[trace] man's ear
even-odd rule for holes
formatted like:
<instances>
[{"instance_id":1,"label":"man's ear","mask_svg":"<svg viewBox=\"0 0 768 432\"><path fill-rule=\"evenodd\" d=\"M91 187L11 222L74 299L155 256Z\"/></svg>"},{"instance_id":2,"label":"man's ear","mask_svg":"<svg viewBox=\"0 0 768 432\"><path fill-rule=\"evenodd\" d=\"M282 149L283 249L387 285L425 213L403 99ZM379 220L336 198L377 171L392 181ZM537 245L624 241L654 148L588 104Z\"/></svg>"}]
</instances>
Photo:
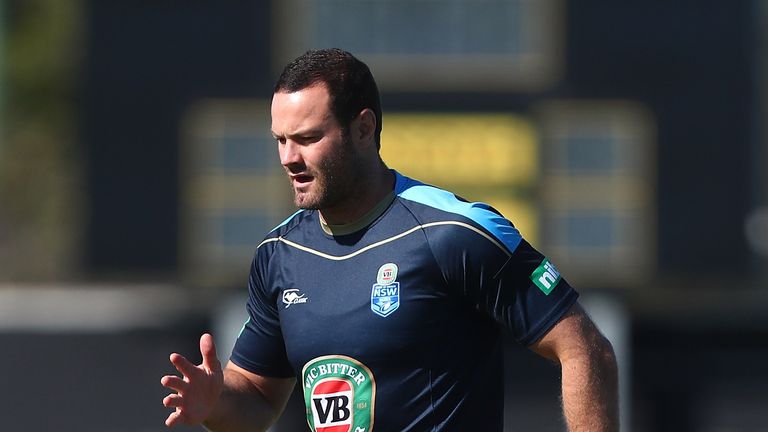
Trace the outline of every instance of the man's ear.
<instances>
[{"instance_id":1,"label":"man's ear","mask_svg":"<svg viewBox=\"0 0 768 432\"><path fill-rule=\"evenodd\" d=\"M370 108L364 108L353 121L351 125L351 132L354 139L364 143L375 143L375 132L377 124L375 113Z\"/></svg>"}]
</instances>

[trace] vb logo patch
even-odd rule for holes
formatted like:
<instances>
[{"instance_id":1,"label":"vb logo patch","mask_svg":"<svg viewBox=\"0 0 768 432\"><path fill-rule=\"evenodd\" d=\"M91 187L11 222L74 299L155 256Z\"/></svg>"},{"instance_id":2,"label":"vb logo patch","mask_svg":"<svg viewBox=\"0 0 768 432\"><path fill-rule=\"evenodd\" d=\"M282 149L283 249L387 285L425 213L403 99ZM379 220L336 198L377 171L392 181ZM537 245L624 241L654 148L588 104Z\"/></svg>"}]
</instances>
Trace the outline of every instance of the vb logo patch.
<instances>
[{"instance_id":1,"label":"vb logo patch","mask_svg":"<svg viewBox=\"0 0 768 432\"><path fill-rule=\"evenodd\" d=\"M387 263L380 267L377 274L377 283L373 285L371 296L371 310L378 315L383 317L387 317L398 309L400 304L400 283L396 281L398 272L398 268L396 264L392 263Z\"/></svg>"},{"instance_id":2,"label":"vb logo patch","mask_svg":"<svg viewBox=\"0 0 768 432\"><path fill-rule=\"evenodd\" d=\"M374 377L371 371L359 361L345 356L333 355L316 358L306 363L302 371L307 420L310 429L315 432L369 432L373 430L376 386Z\"/></svg>"}]
</instances>

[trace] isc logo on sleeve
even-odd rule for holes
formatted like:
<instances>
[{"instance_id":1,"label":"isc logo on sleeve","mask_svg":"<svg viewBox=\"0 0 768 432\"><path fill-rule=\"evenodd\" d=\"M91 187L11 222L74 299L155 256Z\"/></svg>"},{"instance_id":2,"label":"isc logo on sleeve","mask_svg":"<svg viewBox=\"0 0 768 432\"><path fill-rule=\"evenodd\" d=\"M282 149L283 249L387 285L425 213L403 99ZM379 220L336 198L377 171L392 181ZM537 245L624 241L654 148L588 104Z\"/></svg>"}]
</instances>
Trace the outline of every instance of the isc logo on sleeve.
<instances>
[{"instance_id":1,"label":"isc logo on sleeve","mask_svg":"<svg viewBox=\"0 0 768 432\"><path fill-rule=\"evenodd\" d=\"M307 419L310 429L315 432L369 432L373 431L375 395L376 387L372 372L360 362L352 358L338 355L317 357L305 364L302 373Z\"/></svg>"}]
</instances>

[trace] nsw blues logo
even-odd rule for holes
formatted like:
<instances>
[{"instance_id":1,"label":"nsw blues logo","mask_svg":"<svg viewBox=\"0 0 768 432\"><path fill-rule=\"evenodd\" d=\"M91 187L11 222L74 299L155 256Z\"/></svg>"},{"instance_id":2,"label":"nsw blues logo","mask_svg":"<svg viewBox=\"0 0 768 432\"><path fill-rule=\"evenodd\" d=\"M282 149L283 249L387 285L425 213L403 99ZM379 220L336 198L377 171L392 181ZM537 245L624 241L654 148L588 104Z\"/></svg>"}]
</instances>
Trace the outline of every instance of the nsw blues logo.
<instances>
[{"instance_id":1,"label":"nsw blues logo","mask_svg":"<svg viewBox=\"0 0 768 432\"><path fill-rule=\"evenodd\" d=\"M388 263L381 266L377 274L377 283L373 285L371 296L371 310L379 316L386 317L395 312L400 307L400 283L396 281L398 270L397 264L392 263Z\"/></svg>"}]
</instances>

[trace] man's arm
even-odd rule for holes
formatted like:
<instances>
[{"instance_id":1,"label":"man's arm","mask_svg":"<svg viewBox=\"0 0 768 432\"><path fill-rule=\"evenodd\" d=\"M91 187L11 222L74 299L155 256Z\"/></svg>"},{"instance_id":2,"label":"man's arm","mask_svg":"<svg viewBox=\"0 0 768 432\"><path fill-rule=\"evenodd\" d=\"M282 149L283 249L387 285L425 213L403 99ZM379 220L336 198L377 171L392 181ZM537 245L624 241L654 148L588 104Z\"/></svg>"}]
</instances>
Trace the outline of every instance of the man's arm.
<instances>
[{"instance_id":1,"label":"man's arm","mask_svg":"<svg viewBox=\"0 0 768 432\"><path fill-rule=\"evenodd\" d=\"M241 368L230 362L223 371L217 358L213 338L208 334L204 334L200 341L200 349L203 359L201 365L195 365L179 354L171 354L170 361L184 377L168 375L161 378L161 384L175 391L163 399L164 406L176 408L167 418L166 425L170 427L180 424L203 424L208 428L217 432L264 431L276 420L282 412L295 384L295 378L274 378L258 375Z\"/></svg>"},{"instance_id":2,"label":"man's arm","mask_svg":"<svg viewBox=\"0 0 768 432\"><path fill-rule=\"evenodd\" d=\"M217 432L222 431L265 431L277 420L284 409L286 404L295 385L295 378L274 378L258 375L241 368L230 361L224 371L224 389L215 408L211 414L203 423L209 429Z\"/></svg>"},{"instance_id":3,"label":"man's arm","mask_svg":"<svg viewBox=\"0 0 768 432\"><path fill-rule=\"evenodd\" d=\"M599 331L578 303L541 339L530 347L533 351L545 357L560 363L562 378L562 395L563 411L569 432L613 432L619 430L618 398L618 369L613 349L610 343Z\"/></svg>"}]
</instances>

